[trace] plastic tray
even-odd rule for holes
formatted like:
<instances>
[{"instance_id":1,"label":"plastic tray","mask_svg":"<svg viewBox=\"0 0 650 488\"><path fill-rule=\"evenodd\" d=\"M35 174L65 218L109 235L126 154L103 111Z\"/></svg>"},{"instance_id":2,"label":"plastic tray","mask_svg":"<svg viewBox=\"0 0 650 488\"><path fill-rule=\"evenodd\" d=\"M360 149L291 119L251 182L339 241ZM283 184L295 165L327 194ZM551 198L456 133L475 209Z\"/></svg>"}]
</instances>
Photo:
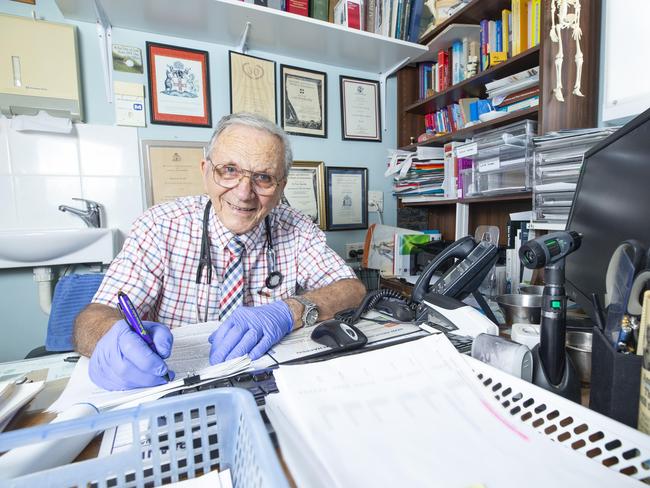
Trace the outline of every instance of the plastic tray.
<instances>
[{"instance_id":1,"label":"plastic tray","mask_svg":"<svg viewBox=\"0 0 650 488\"><path fill-rule=\"evenodd\" d=\"M650 483L650 436L518 378L510 375L470 357L466 357L467 362L477 374L485 388L490 389L495 397L509 414L532 426L539 432L570 449L574 450L607 467L646 483Z\"/></svg>"},{"instance_id":2,"label":"plastic tray","mask_svg":"<svg viewBox=\"0 0 650 488\"><path fill-rule=\"evenodd\" d=\"M46 440L62 439L90 431L102 431L116 426L129 425L135 439L142 439L122 451L103 457L78 462L0 482L1 486L22 487L76 486L81 487L141 487L158 486L182 479L195 477L215 469L230 469L234 487L258 488L265 487L287 487L288 485L252 395L246 390L235 388L222 388L164 399L127 409L106 412L95 416L4 433L0 435L0 452Z\"/></svg>"}]
</instances>

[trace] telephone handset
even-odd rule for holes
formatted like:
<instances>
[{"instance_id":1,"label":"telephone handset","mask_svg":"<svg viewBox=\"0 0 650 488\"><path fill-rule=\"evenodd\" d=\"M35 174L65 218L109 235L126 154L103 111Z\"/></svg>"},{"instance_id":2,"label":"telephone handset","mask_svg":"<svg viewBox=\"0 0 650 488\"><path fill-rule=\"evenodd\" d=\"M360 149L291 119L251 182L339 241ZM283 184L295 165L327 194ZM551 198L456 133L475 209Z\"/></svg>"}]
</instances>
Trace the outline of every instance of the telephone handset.
<instances>
[{"instance_id":1,"label":"telephone handset","mask_svg":"<svg viewBox=\"0 0 650 488\"><path fill-rule=\"evenodd\" d=\"M430 263L421 275L414 287L412 297L413 303L421 303L427 294L432 293L452 297L460 300L464 299L467 295L472 294L487 316L496 324L497 320L478 288L498 259L498 248L492 243L483 240L477 244L472 237L467 236L458 240L447 248ZM455 258L459 260L438 279L431 284L431 278L442 263L451 258Z\"/></svg>"},{"instance_id":2,"label":"telephone handset","mask_svg":"<svg viewBox=\"0 0 650 488\"><path fill-rule=\"evenodd\" d=\"M460 260L465 259L476 246L475 240L470 235L459 239L450 245L440 253L427 266L421 274L415 284L411 295L413 302L420 303L424 297L430 290L430 283L433 276L443 263L452 258L455 258Z\"/></svg>"}]
</instances>

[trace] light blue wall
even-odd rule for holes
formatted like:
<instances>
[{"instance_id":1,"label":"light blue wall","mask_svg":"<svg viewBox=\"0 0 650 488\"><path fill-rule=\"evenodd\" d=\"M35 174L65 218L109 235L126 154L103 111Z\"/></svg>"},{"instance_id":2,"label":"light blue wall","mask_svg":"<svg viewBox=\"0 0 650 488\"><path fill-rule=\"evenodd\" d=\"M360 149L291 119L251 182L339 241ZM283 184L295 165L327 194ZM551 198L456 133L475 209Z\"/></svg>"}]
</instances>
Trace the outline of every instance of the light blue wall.
<instances>
[{"instance_id":1,"label":"light blue wall","mask_svg":"<svg viewBox=\"0 0 650 488\"><path fill-rule=\"evenodd\" d=\"M389 181L383 177L387 149L394 146L396 139L396 84L394 78L389 80L387 88L388 100L386 118L389 130L383 132L383 143L372 143L341 140L339 85L339 74L377 79L377 74L350 71L302 60L268 55L263 52L250 51L249 54L276 61L278 71L280 63L327 72L328 139L291 136L295 160L324 161L327 166L369 167L369 189L383 191L385 224L395 225L396 208ZM47 317L39 308L36 288L31 269L0 270L0 301L2 340L0 344L0 361L20 359L30 350L44 343ZM145 41L152 41L209 51L213 122L229 112L229 89L228 50L233 47L187 40L122 29L113 29L113 43L140 47L145 58ZM87 123L112 125L114 121L113 106L107 103L95 25L88 23L69 22L78 25L78 33L85 119ZM153 125L139 130L140 139L152 139L202 141L209 140L211 129ZM365 231L328 232L328 243L343 256L346 243L364 241ZM54 22L66 22L53 0L39 0L36 10L37 17ZM0 4L0 12L31 17L32 6L4 0ZM146 74L138 75L114 72L114 80L146 84ZM378 222L376 214L369 214L369 223Z\"/></svg>"}]
</instances>

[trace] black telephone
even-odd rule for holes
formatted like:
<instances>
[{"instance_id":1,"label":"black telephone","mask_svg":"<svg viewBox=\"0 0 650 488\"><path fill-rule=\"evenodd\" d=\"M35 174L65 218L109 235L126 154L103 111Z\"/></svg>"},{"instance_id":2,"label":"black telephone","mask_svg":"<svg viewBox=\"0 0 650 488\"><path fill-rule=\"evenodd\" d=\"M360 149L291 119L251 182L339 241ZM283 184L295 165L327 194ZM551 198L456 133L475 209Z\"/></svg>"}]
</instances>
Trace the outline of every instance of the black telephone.
<instances>
[{"instance_id":1,"label":"black telephone","mask_svg":"<svg viewBox=\"0 0 650 488\"><path fill-rule=\"evenodd\" d=\"M427 266L414 285L411 300L419 305L427 294L432 293L448 296L461 300L468 295L472 294L486 314L495 324L496 318L482 295L478 292L478 288L498 259L498 247L492 243L484 241L478 243L469 235L456 241L443 251L433 260ZM452 258L459 260L431 285L431 279L442 264Z\"/></svg>"},{"instance_id":2,"label":"black telephone","mask_svg":"<svg viewBox=\"0 0 650 488\"><path fill-rule=\"evenodd\" d=\"M467 236L456 241L443 250L435 259L430 262L418 279L414 287L410 302L398 292L387 289L380 289L368 293L361 304L357 309L345 310L335 315L336 318L349 324L356 324L363 314L369 309L374 309L387 314L400 321L409 322L415 319L418 306L428 294L433 293L447 296L461 300L471 293L475 298L488 317L496 324L497 320L482 295L478 292L478 288L495 263L498 257L498 249L494 244L484 241L478 243L471 237ZM431 285L431 279L442 264L453 258L460 260L453 265L437 280Z\"/></svg>"}]
</instances>

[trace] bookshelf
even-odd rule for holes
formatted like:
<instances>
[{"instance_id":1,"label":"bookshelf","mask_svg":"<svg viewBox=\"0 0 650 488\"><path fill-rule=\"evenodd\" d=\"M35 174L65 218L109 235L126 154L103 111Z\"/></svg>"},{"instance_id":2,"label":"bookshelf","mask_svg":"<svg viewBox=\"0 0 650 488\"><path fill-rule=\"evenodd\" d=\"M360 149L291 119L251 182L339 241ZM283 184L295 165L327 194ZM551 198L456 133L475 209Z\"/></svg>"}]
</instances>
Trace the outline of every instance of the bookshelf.
<instances>
[{"instance_id":1,"label":"bookshelf","mask_svg":"<svg viewBox=\"0 0 650 488\"><path fill-rule=\"evenodd\" d=\"M564 54L562 73L565 102L556 101L552 93L555 83L555 57L558 45L552 43L548 35L551 24L550 1L541 3L541 17L540 44L447 89L421 100L417 100L419 83L417 66L410 65L397 73L397 146L406 150L414 150L419 146L441 146L450 141L464 141L479 131L491 129L525 119L537 120L539 134L562 129L593 127L597 125L599 59L601 2L590 1L582 3L581 18L583 62L582 75L582 89L584 97L573 96L570 89L575 79L575 45L568 31L562 31ZM463 97L485 97L485 84L536 66L540 67L540 102L538 107L522 110L454 132L434 137L420 143L415 142L424 131L424 115L454 102ZM532 205L530 192L490 197L430 202L400 203L397 207L414 206L428 209L428 227L440 229L444 239L450 240L473 232L478 225L498 225L501 230L500 244L505 244L505 226L509 213L530 210ZM472 0L461 10L436 27L419 41L423 44L438 44L437 38L454 24L479 24L482 19L500 19L502 9L511 9L511 0Z\"/></svg>"}]
</instances>

